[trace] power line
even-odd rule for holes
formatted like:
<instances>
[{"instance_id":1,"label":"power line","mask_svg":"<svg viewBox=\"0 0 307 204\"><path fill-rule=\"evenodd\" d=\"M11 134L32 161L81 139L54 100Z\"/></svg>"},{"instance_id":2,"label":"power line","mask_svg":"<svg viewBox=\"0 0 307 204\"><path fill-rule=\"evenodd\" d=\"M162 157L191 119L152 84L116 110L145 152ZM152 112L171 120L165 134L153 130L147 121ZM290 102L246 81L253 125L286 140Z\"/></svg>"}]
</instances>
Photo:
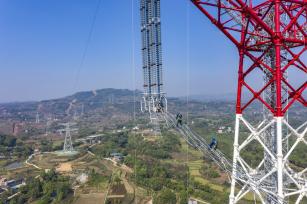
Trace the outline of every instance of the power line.
<instances>
[{"instance_id":1,"label":"power line","mask_svg":"<svg viewBox=\"0 0 307 204\"><path fill-rule=\"evenodd\" d=\"M88 35L85 45L85 47L83 51L80 63L77 69L76 77L74 87L73 85L73 90L75 90L76 89L79 82L79 78L82 67L83 69L84 64L87 54L91 39L92 39L92 37L94 29L97 19L98 14L100 9L100 7L102 0L98 0L97 4L95 8L94 14Z\"/></svg>"}]
</instances>

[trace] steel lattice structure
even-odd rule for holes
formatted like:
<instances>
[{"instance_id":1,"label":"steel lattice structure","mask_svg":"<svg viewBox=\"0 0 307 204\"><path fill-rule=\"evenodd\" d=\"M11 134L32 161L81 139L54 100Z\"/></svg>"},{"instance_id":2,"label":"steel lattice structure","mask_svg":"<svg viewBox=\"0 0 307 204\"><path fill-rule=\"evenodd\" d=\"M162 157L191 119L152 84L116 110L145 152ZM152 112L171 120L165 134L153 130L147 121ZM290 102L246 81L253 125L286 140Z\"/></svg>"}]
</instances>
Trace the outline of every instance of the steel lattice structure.
<instances>
[{"instance_id":1,"label":"steel lattice structure","mask_svg":"<svg viewBox=\"0 0 307 204\"><path fill-rule=\"evenodd\" d=\"M163 91L163 79L162 60L161 37L160 7L160 0L140 0L141 23L142 43L143 74L144 82L144 92L143 99L141 103L141 107L142 111L147 111L154 114L157 112L163 112L167 110L167 101L165 95Z\"/></svg>"},{"instance_id":2,"label":"steel lattice structure","mask_svg":"<svg viewBox=\"0 0 307 204\"><path fill-rule=\"evenodd\" d=\"M78 130L76 128L72 128L70 127L76 125L76 123L72 123L68 122L66 123L61 124L66 127L63 129L57 130L60 132L65 132L65 138L63 148L63 152L72 152L74 151L72 139L71 134L71 132L76 131Z\"/></svg>"},{"instance_id":3,"label":"steel lattice structure","mask_svg":"<svg viewBox=\"0 0 307 204\"><path fill-rule=\"evenodd\" d=\"M300 144L307 145L305 137L307 130L306 122L297 127L293 127L288 121L287 112L296 102L307 106L304 94L307 85L306 81L300 82L288 77L287 71L295 71L306 78L307 68L304 61L306 57L307 31L307 0L275 0L257 1L257 5L253 5L254 1L232 0L192 0L196 7L221 31L225 34L238 49L239 59L236 116L231 191L229 200L230 204L238 203L248 192L253 192L261 203L273 204L278 203L288 203L290 199L295 203L302 203L307 194L306 168L296 168L289 162L289 158ZM241 153L246 150L248 145L258 144L263 150L263 158L257 166L253 166L243 158ZM248 121L244 114L254 101L260 102L264 108L258 110L263 112L263 120L256 125ZM247 79L254 75L263 77L262 81L255 85ZM246 101L242 98L250 98ZM249 134L245 135L247 129ZM291 121L291 114L288 120Z\"/></svg>"}]
</instances>

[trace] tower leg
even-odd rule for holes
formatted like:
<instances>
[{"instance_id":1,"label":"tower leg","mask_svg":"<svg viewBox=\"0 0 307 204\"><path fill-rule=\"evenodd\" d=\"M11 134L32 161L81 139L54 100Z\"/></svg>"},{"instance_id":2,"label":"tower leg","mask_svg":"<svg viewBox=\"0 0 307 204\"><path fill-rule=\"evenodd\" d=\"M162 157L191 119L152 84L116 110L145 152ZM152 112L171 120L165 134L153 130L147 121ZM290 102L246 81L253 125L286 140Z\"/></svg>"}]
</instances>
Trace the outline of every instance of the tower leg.
<instances>
[{"instance_id":1,"label":"tower leg","mask_svg":"<svg viewBox=\"0 0 307 204\"><path fill-rule=\"evenodd\" d=\"M236 179L236 175L237 171L236 166L237 168L237 162L239 155L238 147L239 145L238 140L239 142L239 136L240 120L241 114L236 114L235 127L234 145L233 160L233 168L232 177L231 186L231 190L229 198L229 204L235 204L235 195Z\"/></svg>"},{"instance_id":2,"label":"tower leg","mask_svg":"<svg viewBox=\"0 0 307 204\"><path fill-rule=\"evenodd\" d=\"M276 117L277 137L277 174L278 184L277 188L278 194L278 199L279 203L283 203L284 201L284 195L283 182L283 171L284 167L283 162L283 145L282 138L283 140L282 133L282 125L283 117Z\"/></svg>"},{"instance_id":3,"label":"tower leg","mask_svg":"<svg viewBox=\"0 0 307 204\"><path fill-rule=\"evenodd\" d=\"M144 106L143 102L143 98L140 103L141 108L141 112L144 112L144 107L142 106Z\"/></svg>"}]
</instances>

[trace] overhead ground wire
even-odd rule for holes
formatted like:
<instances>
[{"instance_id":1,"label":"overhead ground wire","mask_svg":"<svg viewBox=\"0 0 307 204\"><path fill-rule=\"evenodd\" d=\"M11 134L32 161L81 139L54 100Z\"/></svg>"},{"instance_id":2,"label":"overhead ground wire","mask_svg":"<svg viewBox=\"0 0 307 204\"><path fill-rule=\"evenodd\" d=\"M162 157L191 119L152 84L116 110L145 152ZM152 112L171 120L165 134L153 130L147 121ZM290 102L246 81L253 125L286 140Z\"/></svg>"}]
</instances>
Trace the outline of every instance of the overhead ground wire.
<instances>
[{"instance_id":1,"label":"overhead ground wire","mask_svg":"<svg viewBox=\"0 0 307 204\"><path fill-rule=\"evenodd\" d=\"M75 77L75 81L73 86L73 90L77 91L78 86L80 77L80 73L84 65L85 61L88 51L88 50L92 37L95 25L96 25L97 18L100 8L102 0L98 0L95 8L94 13L90 27L89 32L87 38L85 42L85 46L81 56L81 60L80 63L77 68Z\"/></svg>"},{"instance_id":2,"label":"overhead ground wire","mask_svg":"<svg viewBox=\"0 0 307 204\"><path fill-rule=\"evenodd\" d=\"M189 101L190 77L190 18L189 11L190 13L189 5L190 7L190 2L186 2L186 121L188 125L189 123ZM189 168L189 146L187 143L186 158L187 172L186 185L187 187L186 188L187 198L189 198L189 190L188 192L189 186L190 173Z\"/></svg>"},{"instance_id":3,"label":"overhead ground wire","mask_svg":"<svg viewBox=\"0 0 307 204\"><path fill-rule=\"evenodd\" d=\"M136 126L136 76L135 57L135 38L134 40L135 35L134 26L134 0L131 0L131 52L132 52L131 56L132 60L131 58L132 79L133 95L133 126ZM136 166L137 148L135 145L134 154L134 178L134 203L136 203L136 190L137 188L135 187L137 182L137 171ZM136 139L136 134L134 130L132 133L134 138Z\"/></svg>"}]
</instances>

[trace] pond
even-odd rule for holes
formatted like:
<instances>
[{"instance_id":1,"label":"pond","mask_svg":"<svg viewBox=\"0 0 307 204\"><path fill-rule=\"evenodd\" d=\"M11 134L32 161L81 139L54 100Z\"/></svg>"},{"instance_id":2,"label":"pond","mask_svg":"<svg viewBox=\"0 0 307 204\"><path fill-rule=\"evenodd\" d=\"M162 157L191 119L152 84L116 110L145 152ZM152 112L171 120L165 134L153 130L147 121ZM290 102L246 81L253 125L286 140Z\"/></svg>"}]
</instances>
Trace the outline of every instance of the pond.
<instances>
[{"instance_id":1,"label":"pond","mask_svg":"<svg viewBox=\"0 0 307 204\"><path fill-rule=\"evenodd\" d=\"M5 167L7 170L12 170L23 167L23 163L21 162L14 162L10 164Z\"/></svg>"}]
</instances>

